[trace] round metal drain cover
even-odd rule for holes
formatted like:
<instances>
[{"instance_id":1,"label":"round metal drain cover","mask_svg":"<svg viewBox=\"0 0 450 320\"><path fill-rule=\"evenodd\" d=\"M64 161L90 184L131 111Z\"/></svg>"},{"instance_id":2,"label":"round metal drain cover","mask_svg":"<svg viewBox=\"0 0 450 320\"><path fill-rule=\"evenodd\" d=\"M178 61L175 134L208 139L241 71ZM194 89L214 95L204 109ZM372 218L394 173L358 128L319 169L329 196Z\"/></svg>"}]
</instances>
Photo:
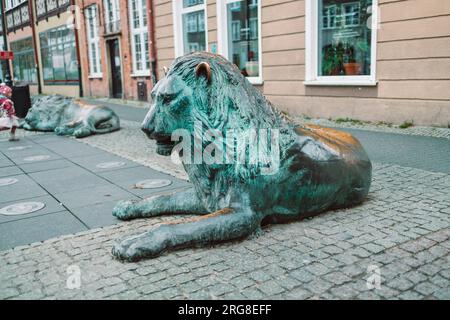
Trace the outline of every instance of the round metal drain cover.
<instances>
[{"instance_id":1,"label":"round metal drain cover","mask_svg":"<svg viewBox=\"0 0 450 320\"><path fill-rule=\"evenodd\" d=\"M5 215L19 215L31 213L40 210L45 207L45 204L40 202L25 202L21 203L18 203L4 207L0 209L0 214Z\"/></svg>"},{"instance_id":2,"label":"round metal drain cover","mask_svg":"<svg viewBox=\"0 0 450 320\"><path fill-rule=\"evenodd\" d=\"M126 165L127 164L123 162L119 162L115 161L117 162L106 162L97 164L96 167L102 169L109 169L122 167Z\"/></svg>"},{"instance_id":3,"label":"round metal drain cover","mask_svg":"<svg viewBox=\"0 0 450 320\"><path fill-rule=\"evenodd\" d=\"M25 161L30 162L41 161L49 159L51 157L48 155L37 155L35 156L30 156L23 159Z\"/></svg>"},{"instance_id":4,"label":"round metal drain cover","mask_svg":"<svg viewBox=\"0 0 450 320\"><path fill-rule=\"evenodd\" d=\"M7 149L10 151L16 151L23 150L31 148L31 146L14 146L16 147L11 147Z\"/></svg>"},{"instance_id":5,"label":"round metal drain cover","mask_svg":"<svg viewBox=\"0 0 450 320\"><path fill-rule=\"evenodd\" d=\"M172 181L165 179L149 179L141 181L135 184L136 188L145 189L153 189L160 188L168 186L172 184Z\"/></svg>"},{"instance_id":6,"label":"round metal drain cover","mask_svg":"<svg viewBox=\"0 0 450 320\"><path fill-rule=\"evenodd\" d=\"M19 180L15 178L4 178L0 179L0 186L6 186L14 184L18 182Z\"/></svg>"}]
</instances>

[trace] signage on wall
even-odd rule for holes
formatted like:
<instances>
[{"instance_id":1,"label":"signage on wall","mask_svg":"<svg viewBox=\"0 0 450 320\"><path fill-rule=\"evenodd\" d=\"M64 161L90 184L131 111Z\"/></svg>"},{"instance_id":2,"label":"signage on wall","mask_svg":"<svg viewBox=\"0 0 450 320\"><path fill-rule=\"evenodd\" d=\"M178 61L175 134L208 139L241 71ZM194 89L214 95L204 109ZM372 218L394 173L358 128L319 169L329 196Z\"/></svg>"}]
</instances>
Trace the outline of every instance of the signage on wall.
<instances>
[{"instance_id":1,"label":"signage on wall","mask_svg":"<svg viewBox=\"0 0 450 320\"><path fill-rule=\"evenodd\" d=\"M11 51L0 51L0 60L13 60L14 58L14 53Z\"/></svg>"}]
</instances>

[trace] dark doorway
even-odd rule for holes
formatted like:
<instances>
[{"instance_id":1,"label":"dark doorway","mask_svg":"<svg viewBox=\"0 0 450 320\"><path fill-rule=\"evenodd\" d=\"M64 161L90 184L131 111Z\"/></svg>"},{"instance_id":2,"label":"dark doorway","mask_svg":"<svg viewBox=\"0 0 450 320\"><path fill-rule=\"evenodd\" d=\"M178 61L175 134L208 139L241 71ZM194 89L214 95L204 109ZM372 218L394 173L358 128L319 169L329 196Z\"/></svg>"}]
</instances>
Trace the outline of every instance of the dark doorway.
<instances>
[{"instance_id":1,"label":"dark doorway","mask_svg":"<svg viewBox=\"0 0 450 320\"><path fill-rule=\"evenodd\" d=\"M112 96L115 98L122 98L122 86L121 63L121 59L120 54L119 43L118 39L108 40L110 60L111 74L111 80Z\"/></svg>"}]
</instances>

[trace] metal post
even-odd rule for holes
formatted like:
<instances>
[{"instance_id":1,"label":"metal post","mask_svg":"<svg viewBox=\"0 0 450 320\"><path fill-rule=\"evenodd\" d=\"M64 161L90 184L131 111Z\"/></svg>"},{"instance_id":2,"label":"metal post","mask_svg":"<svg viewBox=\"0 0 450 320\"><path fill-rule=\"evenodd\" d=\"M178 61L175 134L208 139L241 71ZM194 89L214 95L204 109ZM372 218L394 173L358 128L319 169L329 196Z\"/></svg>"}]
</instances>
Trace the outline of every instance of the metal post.
<instances>
[{"instance_id":1,"label":"metal post","mask_svg":"<svg viewBox=\"0 0 450 320\"><path fill-rule=\"evenodd\" d=\"M2 33L4 43L3 48L4 51L8 51L7 34L6 24L5 19L4 0L0 0L0 10L2 14L2 18L1 20L3 32ZM6 71L4 80L5 84L11 87L12 87L12 82L11 75L10 64L9 60L5 60L6 66L5 71Z\"/></svg>"}]
</instances>

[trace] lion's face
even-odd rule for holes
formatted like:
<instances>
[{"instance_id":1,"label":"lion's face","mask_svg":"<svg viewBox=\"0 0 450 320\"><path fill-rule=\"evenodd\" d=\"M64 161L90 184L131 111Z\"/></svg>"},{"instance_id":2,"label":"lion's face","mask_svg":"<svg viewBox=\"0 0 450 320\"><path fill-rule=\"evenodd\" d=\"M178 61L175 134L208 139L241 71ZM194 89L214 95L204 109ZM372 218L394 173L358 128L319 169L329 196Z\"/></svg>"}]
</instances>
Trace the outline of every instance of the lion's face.
<instances>
[{"instance_id":1,"label":"lion's face","mask_svg":"<svg viewBox=\"0 0 450 320\"><path fill-rule=\"evenodd\" d=\"M71 102L61 96L48 96L37 100L29 110L25 118L25 122L32 128L43 130L53 130L57 123L59 119L62 107Z\"/></svg>"},{"instance_id":2,"label":"lion's face","mask_svg":"<svg viewBox=\"0 0 450 320\"><path fill-rule=\"evenodd\" d=\"M192 132L193 128L193 118L192 113L193 107L193 91L179 75L169 73L165 78L158 82L152 91L151 95L152 99L152 105L142 125L142 129L150 139L156 140L157 144L157 153L161 155L170 155L175 143L171 138L172 133L178 129L185 129ZM211 75L204 72L210 72L210 69L205 71L206 65L200 64L194 71L197 77L203 76L206 78Z\"/></svg>"}]
</instances>

